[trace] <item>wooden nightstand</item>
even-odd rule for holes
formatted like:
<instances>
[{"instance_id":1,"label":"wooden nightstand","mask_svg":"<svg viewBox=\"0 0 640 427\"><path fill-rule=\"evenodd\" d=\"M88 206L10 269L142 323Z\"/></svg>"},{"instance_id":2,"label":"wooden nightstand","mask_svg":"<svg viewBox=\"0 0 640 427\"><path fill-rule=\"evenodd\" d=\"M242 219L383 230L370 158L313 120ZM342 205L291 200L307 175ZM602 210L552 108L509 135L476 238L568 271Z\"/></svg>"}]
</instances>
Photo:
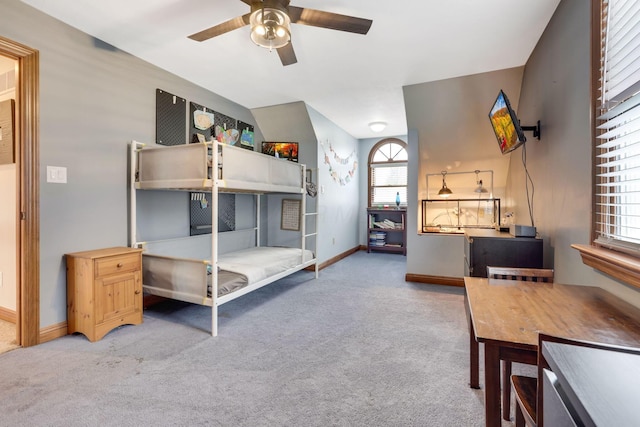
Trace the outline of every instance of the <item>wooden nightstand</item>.
<instances>
[{"instance_id":1,"label":"wooden nightstand","mask_svg":"<svg viewBox=\"0 0 640 427\"><path fill-rule=\"evenodd\" d=\"M66 254L67 276L67 293L68 333L80 332L93 342L101 339L114 328L126 324L142 324L142 249L123 247L110 248Z\"/></svg>"}]
</instances>

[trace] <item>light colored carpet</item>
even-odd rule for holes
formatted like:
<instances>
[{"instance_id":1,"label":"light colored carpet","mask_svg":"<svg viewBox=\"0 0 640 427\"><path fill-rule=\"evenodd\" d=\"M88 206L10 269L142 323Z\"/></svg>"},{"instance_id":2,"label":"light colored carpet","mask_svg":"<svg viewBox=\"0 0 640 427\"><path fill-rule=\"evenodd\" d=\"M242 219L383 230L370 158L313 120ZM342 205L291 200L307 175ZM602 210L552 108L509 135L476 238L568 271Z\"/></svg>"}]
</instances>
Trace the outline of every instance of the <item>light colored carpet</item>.
<instances>
[{"instance_id":1,"label":"light colored carpet","mask_svg":"<svg viewBox=\"0 0 640 427\"><path fill-rule=\"evenodd\" d=\"M0 320L0 353L2 353L18 348L16 341L16 325L12 323L2 320Z\"/></svg>"},{"instance_id":2,"label":"light colored carpet","mask_svg":"<svg viewBox=\"0 0 640 427\"><path fill-rule=\"evenodd\" d=\"M64 426L430 426L484 426L483 391L468 387L468 337L462 289L404 282L406 257L398 255L360 252L321 271L319 280L313 280L313 272L300 272L220 307L219 337L210 337L210 308L170 301L145 310L143 325L119 327L94 344L81 335L68 336L33 347L20 349L0 355L0 409L2 425Z\"/></svg>"}]
</instances>

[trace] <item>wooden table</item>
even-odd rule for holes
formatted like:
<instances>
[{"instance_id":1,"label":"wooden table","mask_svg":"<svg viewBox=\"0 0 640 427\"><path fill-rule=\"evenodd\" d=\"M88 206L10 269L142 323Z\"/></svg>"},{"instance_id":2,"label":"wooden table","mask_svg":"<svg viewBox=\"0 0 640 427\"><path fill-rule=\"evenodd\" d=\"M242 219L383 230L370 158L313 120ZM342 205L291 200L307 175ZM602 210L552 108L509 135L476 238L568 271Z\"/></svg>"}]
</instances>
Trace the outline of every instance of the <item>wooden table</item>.
<instances>
[{"instance_id":1,"label":"wooden table","mask_svg":"<svg viewBox=\"0 0 640 427\"><path fill-rule=\"evenodd\" d=\"M597 287L501 280L472 277L465 277L465 304L469 325L471 349L470 356L470 387L479 388L479 363L476 341L484 344L485 358L485 406L486 426L500 426L500 359L536 365L538 336L539 332L571 338L636 347L640 346L640 309Z\"/></svg>"}]
</instances>

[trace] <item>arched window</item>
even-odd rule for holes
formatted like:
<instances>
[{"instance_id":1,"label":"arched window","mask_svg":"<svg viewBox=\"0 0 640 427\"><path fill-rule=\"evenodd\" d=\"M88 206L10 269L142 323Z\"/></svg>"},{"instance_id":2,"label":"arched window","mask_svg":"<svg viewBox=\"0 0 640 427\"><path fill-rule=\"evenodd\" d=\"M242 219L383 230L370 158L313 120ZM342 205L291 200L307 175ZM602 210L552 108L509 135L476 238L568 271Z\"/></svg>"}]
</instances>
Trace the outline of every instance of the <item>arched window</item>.
<instances>
[{"instance_id":1,"label":"arched window","mask_svg":"<svg viewBox=\"0 0 640 427\"><path fill-rule=\"evenodd\" d=\"M380 141L372 148L369 154L368 170L369 202L369 207L377 207L381 205L395 206L396 202L396 195L399 194L401 206L406 207L407 203L407 172L408 154L406 149L407 145L405 142L395 138L389 138Z\"/></svg>"}]
</instances>

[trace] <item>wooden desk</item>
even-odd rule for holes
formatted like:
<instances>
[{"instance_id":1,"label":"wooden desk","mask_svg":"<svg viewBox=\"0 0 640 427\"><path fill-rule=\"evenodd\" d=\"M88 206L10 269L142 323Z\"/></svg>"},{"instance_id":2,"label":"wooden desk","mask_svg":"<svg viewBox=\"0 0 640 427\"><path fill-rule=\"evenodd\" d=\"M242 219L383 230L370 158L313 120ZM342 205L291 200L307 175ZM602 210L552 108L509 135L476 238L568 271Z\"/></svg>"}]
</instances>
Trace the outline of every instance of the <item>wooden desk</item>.
<instances>
[{"instance_id":1,"label":"wooden desk","mask_svg":"<svg viewBox=\"0 0 640 427\"><path fill-rule=\"evenodd\" d=\"M570 338L636 347L640 346L640 309L622 300L600 288L552 283L537 283L469 277L465 277L465 305L469 324L470 340L484 343L485 359L485 406L486 426L500 426L500 359L536 365L538 336L539 332ZM477 351L470 353L470 385L477 388L479 384L479 363Z\"/></svg>"}]
</instances>

